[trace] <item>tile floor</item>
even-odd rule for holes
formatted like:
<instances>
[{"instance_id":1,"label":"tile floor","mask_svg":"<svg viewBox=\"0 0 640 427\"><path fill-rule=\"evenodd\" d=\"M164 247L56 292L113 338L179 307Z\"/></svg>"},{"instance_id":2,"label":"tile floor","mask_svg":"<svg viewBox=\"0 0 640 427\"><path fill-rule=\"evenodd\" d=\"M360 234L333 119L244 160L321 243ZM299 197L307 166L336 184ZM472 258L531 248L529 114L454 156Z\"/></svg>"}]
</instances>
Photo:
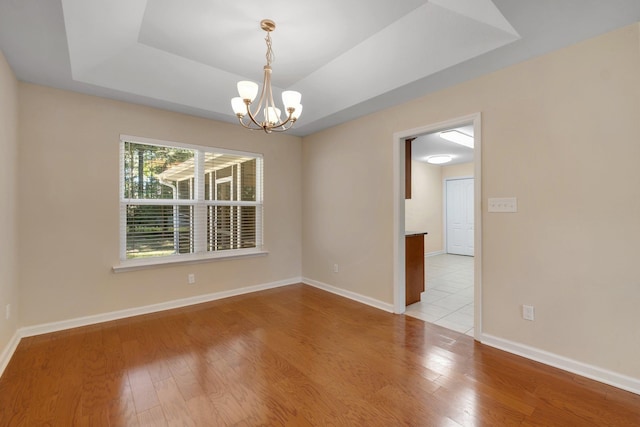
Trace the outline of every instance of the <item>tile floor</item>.
<instances>
[{"instance_id":1,"label":"tile floor","mask_svg":"<svg viewBox=\"0 0 640 427\"><path fill-rule=\"evenodd\" d=\"M426 281L425 291L420 302L407 306L405 314L414 317L472 336L474 332L474 287L473 280L474 270L474 257L445 254L425 257Z\"/></svg>"}]
</instances>

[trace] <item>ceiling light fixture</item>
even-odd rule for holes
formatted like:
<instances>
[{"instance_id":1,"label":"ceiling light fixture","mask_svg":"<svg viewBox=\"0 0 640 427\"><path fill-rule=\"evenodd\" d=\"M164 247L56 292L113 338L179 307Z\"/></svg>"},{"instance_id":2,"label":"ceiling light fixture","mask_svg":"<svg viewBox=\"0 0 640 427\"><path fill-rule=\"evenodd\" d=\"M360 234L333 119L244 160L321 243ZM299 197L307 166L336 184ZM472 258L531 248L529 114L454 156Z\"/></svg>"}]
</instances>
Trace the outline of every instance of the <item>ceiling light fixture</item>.
<instances>
[{"instance_id":1,"label":"ceiling light fixture","mask_svg":"<svg viewBox=\"0 0 640 427\"><path fill-rule=\"evenodd\" d=\"M473 136L468 135L457 130L450 130L446 131L440 132L440 137L447 140L470 148L474 148L474 140Z\"/></svg>"},{"instance_id":2,"label":"ceiling light fixture","mask_svg":"<svg viewBox=\"0 0 640 427\"><path fill-rule=\"evenodd\" d=\"M447 163L451 161L453 157L450 155L433 155L426 158L427 163L439 165L439 164L443 164Z\"/></svg>"},{"instance_id":3,"label":"ceiling light fixture","mask_svg":"<svg viewBox=\"0 0 640 427\"><path fill-rule=\"evenodd\" d=\"M240 97L232 98L231 102L233 110L243 127L253 130L263 130L267 133L276 132L283 132L291 128L302 112L301 95L298 91L284 91L281 96L287 116L285 121L281 120L281 110L276 107L273 97L271 82L271 63L274 57L272 50L270 33L275 30L275 23L271 20L265 19L260 22L261 27L267 34L265 39L267 47L266 59L267 63L264 67L264 81L261 93L255 109L251 112L251 105L257 95L259 87L257 83L250 81L239 81L237 86ZM244 120L244 116L248 116L248 120ZM263 119L258 119L261 113Z\"/></svg>"}]
</instances>

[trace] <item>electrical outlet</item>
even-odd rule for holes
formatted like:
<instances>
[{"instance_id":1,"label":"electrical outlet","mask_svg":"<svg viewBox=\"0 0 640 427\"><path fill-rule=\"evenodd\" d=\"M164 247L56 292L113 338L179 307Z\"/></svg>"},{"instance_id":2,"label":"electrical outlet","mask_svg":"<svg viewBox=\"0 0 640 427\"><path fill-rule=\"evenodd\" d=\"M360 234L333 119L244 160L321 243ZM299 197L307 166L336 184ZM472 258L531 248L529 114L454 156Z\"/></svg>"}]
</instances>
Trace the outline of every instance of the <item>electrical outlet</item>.
<instances>
[{"instance_id":1,"label":"electrical outlet","mask_svg":"<svg viewBox=\"0 0 640 427\"><path fill-rule=\"evenodd\" d=\"M338 264L334 264L333 269L334 273L338 273L339 271L339 266Z\"/></svg>"},{"instance_id":2,"label":"electrical outlet","mask_svg":"<svg viewBox=\"0 0 640 427\"><path fill-rule=\"evenodd\" d=\"M188 283L190 284L194 284L196 283L195 274L191 273L189 274L188 275Z\"/></svg>"},{"instance_id":3,"label":"electrical outlet","mask_svg":"<svg viewBox=\"0 0 640 427\"><path fill-rule=\"evenodd\" d=\"M11 315L11 306L12 305L8 304L6 306L6 319L9 320Z\"/></svg>"},{"instance_id":4,"label":"electrical outlet","mask_svg":"<svg viewBox=\"0 0 640 427\"><path fill-rule=\"evenodd\" d=\"M522 308L522 313L523 319L531 321L533 321L535 317L534 311L534 307L529 305L523 305Z\"/></svg>"}]
</instances>

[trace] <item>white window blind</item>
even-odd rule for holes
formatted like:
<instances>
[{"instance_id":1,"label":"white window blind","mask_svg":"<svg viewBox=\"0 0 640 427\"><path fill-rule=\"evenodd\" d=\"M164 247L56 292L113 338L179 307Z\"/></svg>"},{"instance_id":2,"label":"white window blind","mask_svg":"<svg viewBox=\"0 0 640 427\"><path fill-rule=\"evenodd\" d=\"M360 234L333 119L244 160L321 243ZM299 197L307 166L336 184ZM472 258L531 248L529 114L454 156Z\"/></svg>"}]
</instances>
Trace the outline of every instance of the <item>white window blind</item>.
<instances>
[{"instance_id":1,"label":"white window blind","mask_svg":"<svg viewBox=\"0 0 640 427\"><path fill-rule=\"evenodd\" d=\"M125 262L133 260L191 258L230 256L262 250L262 221L263 203L262 192L263 160L260 154L241 152L131 137L122 137L120 144L120 211L121 261Z\"/></svg>"}]
</instances>

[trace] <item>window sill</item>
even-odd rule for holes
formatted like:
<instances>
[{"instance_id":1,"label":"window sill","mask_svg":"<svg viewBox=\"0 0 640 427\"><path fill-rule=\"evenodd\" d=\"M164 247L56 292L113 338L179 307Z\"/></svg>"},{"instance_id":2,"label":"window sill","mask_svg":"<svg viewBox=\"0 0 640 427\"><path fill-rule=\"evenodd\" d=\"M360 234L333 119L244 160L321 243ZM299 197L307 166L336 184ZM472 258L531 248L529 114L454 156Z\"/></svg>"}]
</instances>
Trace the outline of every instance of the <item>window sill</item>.
<instances>
[{"instance_id":1,"label":"window sill","mask_svg":"<svg viewBox=\"0 0 640 427\"><path fill-rule=\"evenodd\" d=\"M251 249L253 250L239 250L228 253L220 253L204 255L188 255L169 257L121 261L121 263L112 267L113 271L117 273L135 270L146 269L162 266L199 263L244 258L262 256L266 256L269 251Z\"/></svg>"}]
</instances>

